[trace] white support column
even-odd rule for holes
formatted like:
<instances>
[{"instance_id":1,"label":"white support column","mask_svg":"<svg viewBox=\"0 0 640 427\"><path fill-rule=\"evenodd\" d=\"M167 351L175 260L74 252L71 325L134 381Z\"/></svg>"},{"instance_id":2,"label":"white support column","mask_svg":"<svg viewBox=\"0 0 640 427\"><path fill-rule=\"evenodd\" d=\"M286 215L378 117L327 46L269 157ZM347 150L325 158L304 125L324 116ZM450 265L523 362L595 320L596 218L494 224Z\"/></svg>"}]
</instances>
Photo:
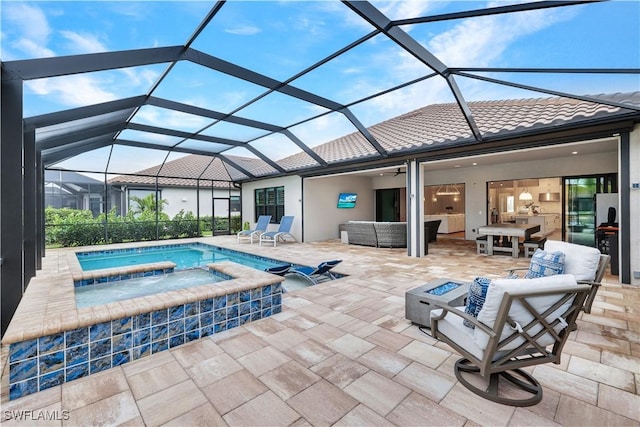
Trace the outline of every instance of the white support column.
<instances>
[{"instance_id":1,"label":"white support column","mask_svg":"<svg viewBox=\"0 0 640 427\"><path fill-rule=\"evenodd\" d=\"M425 242L424 237L424 179L420 164L417 160L412 160L407 162L407 230L408 234L407 239L407 248L408 256L417 257L425 256L424 249Z\"/></svg>"}]
</instances>

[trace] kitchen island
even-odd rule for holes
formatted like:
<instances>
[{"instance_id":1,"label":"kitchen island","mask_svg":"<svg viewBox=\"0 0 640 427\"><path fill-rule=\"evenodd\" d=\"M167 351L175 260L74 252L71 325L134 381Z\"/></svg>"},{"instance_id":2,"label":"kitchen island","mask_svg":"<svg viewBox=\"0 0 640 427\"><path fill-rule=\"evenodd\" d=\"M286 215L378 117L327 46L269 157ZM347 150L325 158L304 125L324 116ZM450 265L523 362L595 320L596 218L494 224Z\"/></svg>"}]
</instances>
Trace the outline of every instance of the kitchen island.
<instances>
[{"instance_id":1,"label":"kitchen island","mask_svg":"<svg viewBox=\"0 0 640 427\"><path fill-rule=\"evenodd\" d=\"M532 235L535 236L546 237L558 228L560 224L560 214L556 213L540 213L542 214L526 215L515 215L516 224L525 224L540 225L540 231Z\"/></svg>"}]
</instances>

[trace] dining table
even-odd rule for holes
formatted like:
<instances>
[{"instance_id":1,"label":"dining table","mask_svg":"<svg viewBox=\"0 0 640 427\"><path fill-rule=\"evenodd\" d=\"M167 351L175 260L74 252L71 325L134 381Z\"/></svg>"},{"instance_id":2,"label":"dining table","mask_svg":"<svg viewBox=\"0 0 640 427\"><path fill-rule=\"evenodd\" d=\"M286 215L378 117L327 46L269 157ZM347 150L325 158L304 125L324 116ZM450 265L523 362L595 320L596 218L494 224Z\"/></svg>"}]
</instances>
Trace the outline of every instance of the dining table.
<instances>
[{"instance_id":1,"label":"dining table","mask_svg":"<svg viewBox=\"0 0 640 427\"><path fill-rule=\"evenodd\" d=\"M494 252L511 252L513 257L519 257L519 239L523 238L526 242L532 234L540 231L540 224L497 223L480 226L477 233L487 236L487 255L494 255ZM504 246L494 246L494 237L508 237L509 239Z\"/></svg>"}]
</instances>

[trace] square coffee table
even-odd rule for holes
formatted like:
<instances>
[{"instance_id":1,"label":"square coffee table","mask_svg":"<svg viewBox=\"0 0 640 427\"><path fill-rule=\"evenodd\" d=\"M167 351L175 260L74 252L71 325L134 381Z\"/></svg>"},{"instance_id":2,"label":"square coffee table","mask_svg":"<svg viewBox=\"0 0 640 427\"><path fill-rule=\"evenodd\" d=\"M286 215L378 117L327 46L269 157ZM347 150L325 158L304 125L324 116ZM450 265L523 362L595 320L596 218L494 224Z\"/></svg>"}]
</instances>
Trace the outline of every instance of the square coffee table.
<instances>
[{"instance_id":1,"label":"square coffee table","mask_svg":"<svg viewBox=\"0 0 640 427\"><path fill-rule=\"evenodd\" d=\"M470 284L469 282L447 279L437 279L420 286L412 289L406 292L405 297L405 317L409 320L416 324L430 328L430 312L434 307L433 302L441 302L451 306L461 306L465 304Z\"/></svg>"}]
</instances>

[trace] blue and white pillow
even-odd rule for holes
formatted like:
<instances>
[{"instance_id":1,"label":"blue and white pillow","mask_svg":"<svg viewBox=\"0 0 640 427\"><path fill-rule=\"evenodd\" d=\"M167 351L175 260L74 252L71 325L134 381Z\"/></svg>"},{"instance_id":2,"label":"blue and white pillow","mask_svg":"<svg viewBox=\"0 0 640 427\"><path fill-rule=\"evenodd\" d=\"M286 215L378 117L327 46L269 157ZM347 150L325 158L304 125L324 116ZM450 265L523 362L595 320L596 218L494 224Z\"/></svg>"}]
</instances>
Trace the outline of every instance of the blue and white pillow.
<instances>
[{"instance_id":1,"label":"blue and white pillow","mask_svg":"<svg viewBox=\"0 0 640 427\"><path fill-rule=\"evenodd\" d=\"M484 277L476 277L470 286L468 293L467 302L465 308L465 313L477 318L478 314L482 308L486 298L487 291L491 283L491 279ZM463 322L464 325L473 329L475 328L475 325L465 319Z\"/></svg>"},{"instance_id":2,"label":"blue and white pillow","mask_svg":"<svg viewBox=\"0 0 640 427\"><path fill-rule=\"evenodd\" d=\"M539 248L538 248L532 257L528 271L525 276L526 279L536 278L560 274L564 274L565 260L565 254L562 252L547 252Z\"/></svg>"}]
</instances>

